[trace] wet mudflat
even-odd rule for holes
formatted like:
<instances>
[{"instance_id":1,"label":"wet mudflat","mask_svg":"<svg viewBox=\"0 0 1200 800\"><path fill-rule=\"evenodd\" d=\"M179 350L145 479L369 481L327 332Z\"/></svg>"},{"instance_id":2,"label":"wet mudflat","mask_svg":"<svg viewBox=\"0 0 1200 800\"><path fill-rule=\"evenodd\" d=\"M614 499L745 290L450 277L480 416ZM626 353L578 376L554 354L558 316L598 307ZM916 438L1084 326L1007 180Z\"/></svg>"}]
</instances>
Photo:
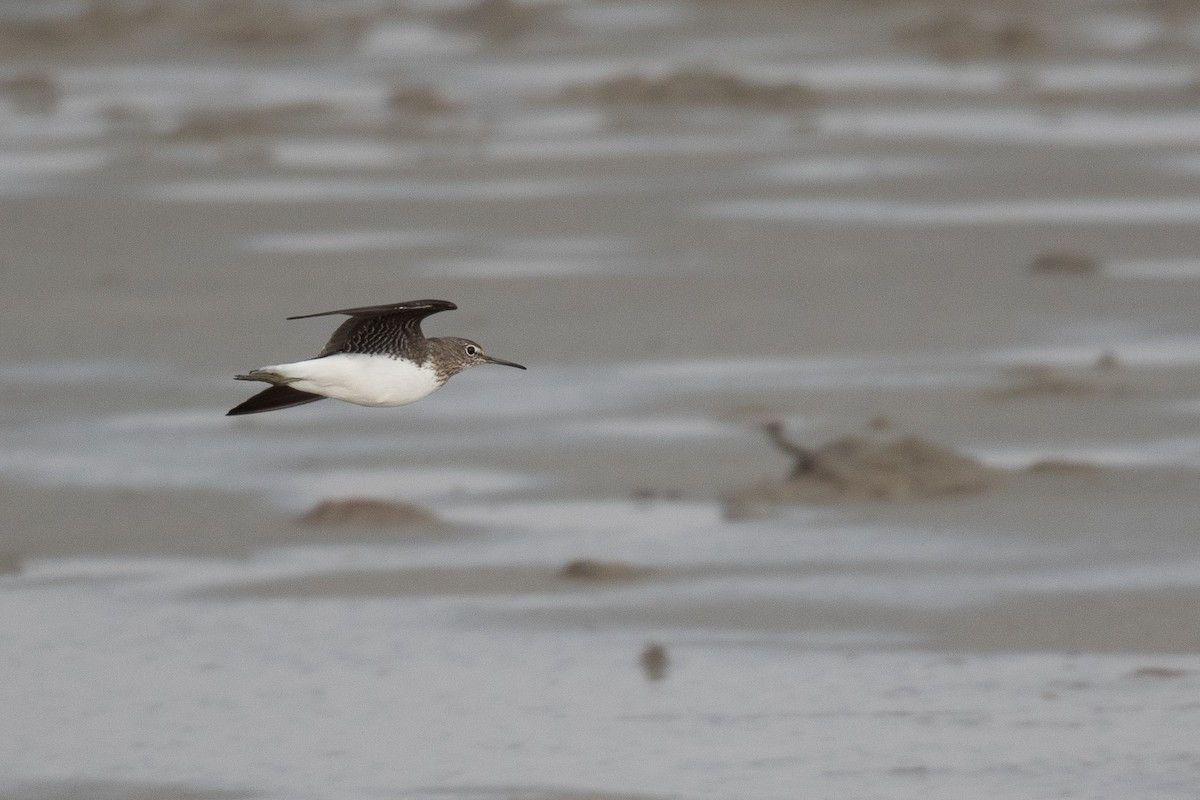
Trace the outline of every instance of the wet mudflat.
<instances>
[{"instance_id":1,"label":"wet mudflat","mask_svg":"<svg viewBox=\"0 0 1200 800\"><path fill-rule=\"evenodd\" d=\"M0 62L0 218L4 236L0 377L0 690L0 796L7 798L661 798L1194 796L1200 764L1192 750L1200 645L1200 434L1200 112L1200 17L1186 4L583 2L559 4L463 3L344 4L88 3L4 10ZM329 335L328 320L284 321L288 315L421 297L446 297L461 309L427 321L427 333L467 336L531 368L464 373L423 403L382 411L329 402L234 421L222 415L245 394L231 376L254 366L313 355Z\"/></svg>"}]
</instances>

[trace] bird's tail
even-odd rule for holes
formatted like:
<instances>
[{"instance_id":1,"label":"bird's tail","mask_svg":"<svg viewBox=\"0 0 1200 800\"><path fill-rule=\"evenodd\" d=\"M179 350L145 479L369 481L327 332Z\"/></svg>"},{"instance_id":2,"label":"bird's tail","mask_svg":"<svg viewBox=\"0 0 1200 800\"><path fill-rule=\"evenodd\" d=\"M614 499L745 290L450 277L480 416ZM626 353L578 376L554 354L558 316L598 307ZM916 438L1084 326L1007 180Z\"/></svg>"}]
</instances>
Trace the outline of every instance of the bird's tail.
<instances>
[{"instance_id":1,"label":"bird's tail","mask_svg":"<svg viewBox=\"0 0 1200 800\"><path fill-rule=\"evenodd\" d=\"M322 395L315 394L298 390L285 385L276 385L263 390L227 412L227 416L233 416L265 412L302 405L324 399Z\"/></svg>"},{"instance_id":2,"label":"bird's tail","mask_svg":"<svg viewBox=\"0 0 1200 800\"><path fill-rule=\"evenodd\" d=\"M268 369L254 369L245 374L240 374L235 376L235 380L250 381L257 381L270 383L274 385L284 385L297 379L287 377L277 372L272 371Z\"/></svg>"}]
</instances>

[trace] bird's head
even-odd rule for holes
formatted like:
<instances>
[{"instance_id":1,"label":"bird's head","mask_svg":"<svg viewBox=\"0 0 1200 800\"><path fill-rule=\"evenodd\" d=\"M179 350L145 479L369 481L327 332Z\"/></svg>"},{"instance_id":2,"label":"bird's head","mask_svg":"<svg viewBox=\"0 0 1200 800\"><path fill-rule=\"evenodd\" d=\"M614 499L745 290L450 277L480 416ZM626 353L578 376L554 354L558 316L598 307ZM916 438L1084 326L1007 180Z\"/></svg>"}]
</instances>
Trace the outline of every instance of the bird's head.
<instances>
[{"instance_id":1,"label":"bird's head","mask_svg":"<svg viewBox=\"0 0 1200 800\"><path fill-rule=\"evenodd\" d=\"M458 337L438 337L429 340L432 352L439 363L449 368L452 375L471 367L486 364L495 364L513 367L520 369L527 369L523 365L493 357L486 354L477 342Z\"/></svg>"}]
</instances>

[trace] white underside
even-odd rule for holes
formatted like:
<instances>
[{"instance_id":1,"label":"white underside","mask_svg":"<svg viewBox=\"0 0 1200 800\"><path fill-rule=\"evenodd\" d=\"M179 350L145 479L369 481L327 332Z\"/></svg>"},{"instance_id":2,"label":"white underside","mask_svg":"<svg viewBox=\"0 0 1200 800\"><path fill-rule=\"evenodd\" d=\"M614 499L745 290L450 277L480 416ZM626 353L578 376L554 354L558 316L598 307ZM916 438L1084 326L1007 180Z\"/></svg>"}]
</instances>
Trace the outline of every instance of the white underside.
<instances>
[{"instance_id":1,"label":"white underside","mask_svg":"<svg viewBox=\"0 0 1200 800\"><path fill-rule=\"evenodd\" d=\"M381 355L339 354L300 362L263 367L262 371L277 374L290 380L288 385L296 389L360 405L382 407L406 405L426 397L441 386L434 369L415 365L411 362Z\"/></svg>"}]
</instances>

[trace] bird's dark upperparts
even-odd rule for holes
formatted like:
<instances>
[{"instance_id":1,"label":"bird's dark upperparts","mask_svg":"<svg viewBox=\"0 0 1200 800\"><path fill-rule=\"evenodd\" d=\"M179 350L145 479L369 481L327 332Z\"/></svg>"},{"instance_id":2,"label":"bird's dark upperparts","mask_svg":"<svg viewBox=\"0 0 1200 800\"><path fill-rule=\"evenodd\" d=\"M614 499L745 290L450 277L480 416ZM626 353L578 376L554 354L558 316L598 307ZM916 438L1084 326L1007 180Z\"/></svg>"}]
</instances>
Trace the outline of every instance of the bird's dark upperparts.
<instances>
[{"instance_id":1,"label":"bird's dark upperparts","mask_svg":"<svg viewBox=\"0 0 1200 800\"><path fill-rule=\"evenodd\" d=\"M330 398L366 406L400 406L419 400L441 387L451 377L474 365L495 364L526 369L520 364L486 355L479 343L458 337L425 337L419 324L431 314L458 308L449 301L430 299L293 316L290 320L332 315L348 315L316 357L302 361L266 366L235 377L240 380L262 381L273 385L230 410L226 415L243 415L281 409Z\"/></svg>"}]
</instances>

